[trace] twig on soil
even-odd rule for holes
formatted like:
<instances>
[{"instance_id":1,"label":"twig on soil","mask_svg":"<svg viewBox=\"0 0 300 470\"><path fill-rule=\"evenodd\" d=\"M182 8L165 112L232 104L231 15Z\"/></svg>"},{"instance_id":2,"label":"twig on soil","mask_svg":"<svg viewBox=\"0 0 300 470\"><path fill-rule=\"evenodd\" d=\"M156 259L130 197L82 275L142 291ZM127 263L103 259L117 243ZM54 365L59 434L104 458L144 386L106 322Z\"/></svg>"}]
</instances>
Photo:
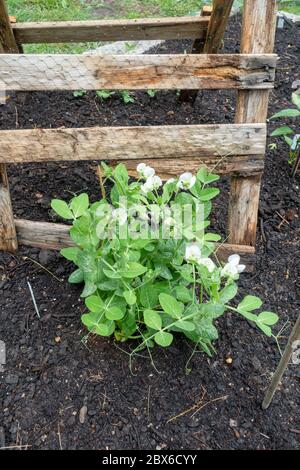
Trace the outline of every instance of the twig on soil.
<instances>
[{"instance_id":1,"label":"twig on soil","mask_svg":"<svg viewBox=\"0 0 300 470\"><path fill-rule=\"evenodd\" d=\"M206 394L206 391L204 387L202 387L202 395L200 399L192 406L186 410L183 411L177 415L172 417L168 419L167 424L171 423L173 421L186 415L192 411L196 410L198 407L202 405L204 398Z\"/></svg>"},{"instance_id":2,"label":"twig on soil","mask_svg":"<svg viewBox=\"0 0 300 470\"><path fill-rule=\"evenodd\" d=\"M31 285L29 281L27 281L28 286L32 299L35 309L36 312L38 317L41 318L37 304L35 298Z\"/></svg>"},{"instance_id":3,"label":"twig on soil","mask_svg":"<svg viewBox=\"0 0 300 470\"><path fill-rule=\"evenodd\" d=\"M99 181L100 188L101 190L101 194L103 199L106 199L106 193L103 181L103 176L102 171L100 165L98 165L97 168L97 173Z\"/></svg>"},{"instance_id":4,"label":"twig on soil","mask_svg":"<svg viewBox=\"0 0 300 470\"><path fill-rule=\"evenodd\" d=\"M260 226L262 238L265 244L267 243L267 239L265 233L264 226L264 222L262 216L260 219Z\"/></svg>"},{"instance_id":5,"label":"twig on soil","mask_svg":"<svg viewBox=\"0 0 300 470\"><path fill-rule=\"evenodd\" d=\"M204 404L193 413L192 416L193 417L201 410L207 406L215 402L219 401L223 401L227 400L228 396L229 395L224 395L226 396L223 396L213 399L208 402L207 402Z\"/></svg>"},{"instance_id":6,"label":"twig on soil","mask_svg":"<svg viewBox=\"0 0 300 470\"><path fill-rule=\"evenodd\" d=\"M61 437L60 426L58 422L58 430L57 435L58 433L58 438L59 442L60 450L63 450L62 445Z\"/></svg>"},{"instance_id":7,"label":"twig on soil","mask_svg":"<svg viewBox=\"0 0 300 470\"><path fill-rule=\"evenodd\" d=\"M277 211L276 212L276 213L282 220L280 224L279 224L277 228L280 229L285 222L286 224L290 225L288 221Z\"/></svg>"},{"instance_id":8,"label":"twig on soil","mask_svg":"<svg viewBox=\"0 0 300 470\"><path fill-rule=\"evenodd\" d=\"M21 259L26 260L30 260L30 261L38 266L44 270L53 277L59 282L62 283L63 281L64 280L60 279L54 274L44 266L35 260L27 256L25 256Z\"/></svg>"}]
</instances>

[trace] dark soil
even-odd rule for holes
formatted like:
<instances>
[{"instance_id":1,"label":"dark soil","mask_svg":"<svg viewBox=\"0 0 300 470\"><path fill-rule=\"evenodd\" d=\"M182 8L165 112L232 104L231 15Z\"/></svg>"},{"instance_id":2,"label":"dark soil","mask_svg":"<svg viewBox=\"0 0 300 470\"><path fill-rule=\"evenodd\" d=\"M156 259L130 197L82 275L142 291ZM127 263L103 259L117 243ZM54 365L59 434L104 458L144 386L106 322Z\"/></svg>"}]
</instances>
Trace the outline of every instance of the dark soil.
<instances>
[{"instance_id":1,"label":"dark soil","mask_svg":"<svg viewBox=\"0 0 300 470\"><path fill-rule=\"evenodd\" d=\"M0 254L0 287L1 291L0 336L7 346L7 363L0 377L0 446L28 445L33 449L211 449L299 449L300 424L299 419L299 366L290 366L269 410L265 412L260 408L264 393L280 355L274 341L265 337L241 318L229 314L218 322L220 338L216 345L217 353L211 360L203 354L197 354L190 363L191 372L186 376L185 365L191 354L191 345L181 338L177 339L169 350L156 349L152 357L160 373L156 372L148 359L138 358L134 364L134 376L129 372L127 355L117 348L111 339L93 338L86 345L81 341L85 334L79 318L84 309L79 287L69 286L66 280L73 267L57 253L21 248L16 255ZM117 96L102 104L91 92L81 99L75 99L71 93L31 93L13 96L6 106L1 107L0 128L71 127L102 125L135 125L234 122L234 95L229 92L202 92L193 109L189 104L179 105L175 92L160 92L153 100L145 93L135 93L136 103L125 106ZM263 296L267 309L276 310L280 316L278 331L287 322L287 328L279 340L282 348L300 309L299 282L300 203L299 174L292 182L285 147L279 143L277 152L268 151L261 200L257 264L254 274L244 274L241 279L241 294L251 293ZM70 198L72 194L86 190L96 199L99 193L93 163L10 165L9 172L15 217L39 220L55 220L49 209L52 197ZM300 50L299 29L287 27L278 32L276 48L281 57L275 89L271 96L270 113L287 106L290 101L292 81L299 79L299 62ZM213 226L223 232L226 218L228 180L222 183L223 194L215 211ZM240 18L231 21L226 41L226 50L239 52ZM189 42L167 42L158 52L178 52L190 48ZM26 280L31 283L41 314L40 320L35 313ZM87 413L82 425L79 420L80 410ZM169 419L189 409L187 413L168 423ZM39 267L33 260L43 264L48 271ZM229 357L234 360L230 366L226 361Z\"/></svg>"}]
</instances>

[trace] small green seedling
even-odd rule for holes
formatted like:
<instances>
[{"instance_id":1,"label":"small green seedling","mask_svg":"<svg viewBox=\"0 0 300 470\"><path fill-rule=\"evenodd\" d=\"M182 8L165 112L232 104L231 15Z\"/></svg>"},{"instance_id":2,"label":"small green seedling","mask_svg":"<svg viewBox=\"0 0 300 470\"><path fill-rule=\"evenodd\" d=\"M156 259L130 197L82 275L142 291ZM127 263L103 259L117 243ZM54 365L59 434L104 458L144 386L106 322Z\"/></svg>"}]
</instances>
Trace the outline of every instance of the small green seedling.
<instances>
[{"instance_id":1,"label":"small green seedling","mask_svg":"<svg viewBox=\"0 0 300 470\"><path fill-rule=\"evenodd\" d=\"M293 169L297 169L297 164L299 164L300 144L300 131L299 127L298 130L289 126L286 124L280 127L279 127L272 132L271 137L282 137L286 143L289 147L289 164L295 168ZM273 115L270 119L291 119L300 117L300 95L296 93L292 93L292 102L297 107L293 108L288 108L281 111ZM299 125L299 122L296 124Z\"/></svg>"},{"instance_id":2,"label":"small green seedling","mask_svg":"<svg viewBox=\"0 0 300 470\"><path fill-rule=\"evenodd\" d=\"M133 51L137 48L137 44L135 43L126 42L125 44L125 48L127 52L131 52Z\"/></svg>"},{"instance_id":3,"label":"small green seedling","mask_svg":"<svg viewBox=\"0 0 300 470\"><path fill-rule=\"evenodd\" d=\"M147 95L148 93L149 97L154 98L156 96L157 92L157 90L153 90L149 89L151 90L147 90Z\"/></svg>"},{"instance_id":4,"label":"small green seedling","mask_svg":"<svg viewBox=\"0 0 300 470\"><path fill-rule=\"evenodd\" d=\"M80 98L86 95L87 92L84 90L77 90L73 92L73 96L76 98Z\"/></svg>"},{"instance_id":5,"label":"small green seedling","mask_svg":"<svg viewBox=\"0 0 300 470\"><path fill-rule=\"evenodd\" d=\"M126 90L121 90L120 93L122 99L125 104L135 103L134 102L136 101L130 92Z\"/></svg>"},{"instance_id":6,"label":"small green seedling","mask_svg":"<svg viewBox=\"0 0 300 470\"><path fill-rule=\"evenodd\" d=\"M101 101L105 101L111 98L111 97L116 93L111 91L105 90L99 90L95 92L98 98L100 98Z\"/></svg>"}]
</instances>

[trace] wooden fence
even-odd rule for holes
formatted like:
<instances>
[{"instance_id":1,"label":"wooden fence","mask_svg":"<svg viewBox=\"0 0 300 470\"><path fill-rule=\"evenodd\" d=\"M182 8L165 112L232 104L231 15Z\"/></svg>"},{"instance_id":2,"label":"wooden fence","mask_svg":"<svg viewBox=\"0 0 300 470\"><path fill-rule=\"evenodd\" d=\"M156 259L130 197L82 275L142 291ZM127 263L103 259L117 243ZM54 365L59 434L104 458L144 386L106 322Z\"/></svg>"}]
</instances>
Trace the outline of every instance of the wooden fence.
<instances>
[{"instance_id":1,"label":"wooden fence","mask_svg":"<svg viewBox=\"0 0 300 470\"><path fill-rule=\"evenodd\" d=\"M10 21L4 0L0 0L0 89L10 91L101 89L167 89L182 90L182 100L202 89L237 89L236 124L132 127L100 127L73 129L29 129L0 131L0 249L14 251L18 249L18 244L55 249L71 244L66 225L14 219L5 164L14 163L106 159L114 164L122 160L133 174L136 160L149 162L166 178L184 171L194 171L204 164L210 169L216 166L219 174L231 174L228 226L228 243L219 247L219 258L224 258L234 251L246 255L246 263L254 253L260 188L266 144L266 122L269 92L273 88L277 56L273 54L276 19L276 0L244 0L241 54L218 54L233 0L214 0L212 9L205 7L199 17L102 21L23 23ZM137 40L142 39L194 39L191 53L179 55L39 55L23 54L22 44L97 41Z\"/></svg>"}]
</instances>

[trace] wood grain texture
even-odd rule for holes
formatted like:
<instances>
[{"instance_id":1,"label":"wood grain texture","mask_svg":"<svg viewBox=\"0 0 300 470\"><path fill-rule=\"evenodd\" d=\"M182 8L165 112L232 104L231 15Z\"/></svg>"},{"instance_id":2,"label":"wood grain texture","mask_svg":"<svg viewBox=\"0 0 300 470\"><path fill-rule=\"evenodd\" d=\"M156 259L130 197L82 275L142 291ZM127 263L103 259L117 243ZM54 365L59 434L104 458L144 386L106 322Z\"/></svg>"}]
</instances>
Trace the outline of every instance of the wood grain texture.
<instances>
[{"instance_id":1,"label":"wood grain texture","mask_svg":"<svg viewBox=\"0 0 300 470\"><path fill-rule=\"evenodd\" d=\"M175 159L203 158L219 157L214 162L218 161L225 156L229 159L231 155L261 155L264 151L266 139L266 126L258 124L252 125L232 125L195 125L128 127L101 127L72 129L68 128L47 129L7 130L0 131L0 163L14 163L83 160L96 160L161 159L170 158Z\"/></svg>"},{"instance_id":2,"label":"wood grain texture","mask_svg":"<svg viewBox=\"0 0 300 470\"><path fill-rule=\"evenodd\" d=\"M18 48L12 29L11 25L6 6L5 0L0 0L0 53L18 53Z\"/></svg>"},{"instance_id":3,"label":"wood grain texture","mask_svg":"<svg viewBox=\"0 0 300 470\"><path fill-rule=\"evenodd\" d=\"M0 250L9 251L16 251L17 247L17 241L13 215L10 196L9 185L6 168L4 164L0 162ZM14 53L19 51L13 35L11 28L10 20L8 16L6 5L4 0L0 0L0 54L2 55L8 52ZM0 79L0 93L5 90Z\"/></svg>"},{"instance_id":4,"label":"wood grain texture","mask_svg":"<svg viewBox=\"0 0 300 470\"><path fill-rule=\"evenodd\" d=\"M180 17L176 18L172 18L120 20L76 21L44 22L34 22L18 23L12 26L17 41L24 44L45 43L63 43L110 41L143 40L190 39L201 38L206 32L208 24L208 18L186 17Z\"/></svg>"},{"instance_id":5,"label":"wood grain texture","mask_svg":"<svg viewBox=\"0 0 300 470\"><path fill-rule=\"evenodd\" d=\"M66 225L43 222L36 222L27 220L17 219L15 221L17 231L18 241L20 245L24 245L38 248L47 249L59 250L65 247L75 246L69 235L70 226ZM251 265L253 264L255 251L254 248L246 246L240 246L224 244L225 245L217 245L216 258L220 261L226 262L228 258L231 254L237 253L241 255L243 260L248 266L248 270L251 270Z\"/></svg>"},{"instance_id":6,"label":"wood grain texture","mask_svg":"<svg viewBox=\"0 0 300 470\"><path fill-rule=\"evenodd\" d=\"M9 188L5 183L7 179L6 171L4 166L0 164L0 175L1 179L0 188L0 251L16 251L18 247L15 227L12 209Z\"/></svg>"},{"instance_id":7,"label":"wood grain texture","mask_svg":"<svg viewBox=\"0 0 300 470\"><path fill-rule=\"evenodd\" d=\"M277 57L275 54L243 55L238 54L220 55L166 55L34 55L15 55L5 54L0 56L0 69L2 81L8 90L23 91L43 90L110 89L180 89L184 88L197 89L269 89L273 87Z\"/></svg>"},{"instance_id":8,"label":"wood grain texture","mask_svg":"<svg viewBox=\"0 0 300 470\"><path fill-rule=\"evenodd\" d=\"M257 225L261 177L239 178L233 177L231 184L230 197L229 202L228 237L229 243L248 244L255 245ZM241 53L272 53L274 45L276 26L276 0L245 0L244 4L242 37L241 44ZM269 91L265 90L245 91L243 90L238 93L235 123L246 123L265 122L267 117L268 107Z\"/></svg>"},{"instance_id":9,"label":"wood grain texture","mask_svg":"<svg viewBox=\"0 0 300 470\"><path fill-rule=\"evenodd\" d=\"M209 54L213 53L217 53L222 43L226 27L233 3L233 0L223 1L225 0L213 0L213 5L211 9L211 14L205 39L197 39L194 41L191 53L197 54L201 53L205 53ZM181 102L189 102L194 104L198 94L198 90L184 90L181 95ZM204 11L202 8L201 14L203 17Z\"/></svg>"},{"instance_id":10,"label":"wood grain texture","mask_svg":"<svg viewBox=\"0 0 300 470\"><path fill-rule=\"evenodd\" d=\"M225 31L231 11L234 0L213 0L213 7L208 28L207 35L204 47L204 53L214 54L217 53L222 44L224 36Z\"/></svg>"},{"instance_id":11,"label":"wood grain texture","mask_svg":"<svg viewBox=\"0 0 300 470\"><path fill-rule=\"evenodd\" d=\"M188 171L194 173L198 171L200 167L205 166L209 172L210 171L220 175L252 175L261 174L264 168L264 160L263 155L243 156L230 155L222 157L210 157L173 159L169 158L157 160L158 159L147 159L142 161L155 169L157 174L164 180L174 177L178 177L178 175ZM136 170L137 160L112 160L109 165L115 166L119 163L123 163L126 165L129 175L135 177L139 176Z\"/></svg>"}]
</instances>

